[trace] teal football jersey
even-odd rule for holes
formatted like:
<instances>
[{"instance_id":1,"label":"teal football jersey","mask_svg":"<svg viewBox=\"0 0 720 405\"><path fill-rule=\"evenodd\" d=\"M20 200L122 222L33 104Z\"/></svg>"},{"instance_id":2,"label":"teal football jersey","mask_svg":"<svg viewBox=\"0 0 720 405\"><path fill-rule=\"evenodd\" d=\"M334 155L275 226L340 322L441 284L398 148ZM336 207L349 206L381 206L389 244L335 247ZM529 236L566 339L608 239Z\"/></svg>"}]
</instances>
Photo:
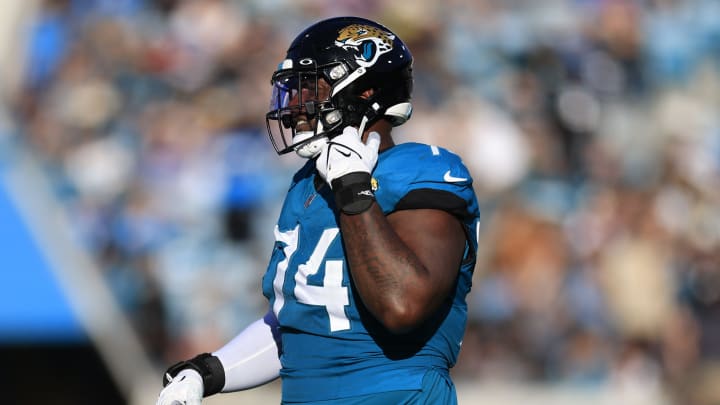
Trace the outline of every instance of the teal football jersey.
<instances>
[{"instance_id":1,"label":"teal football jersey","mask_svg":"<svg viewBox=\"0 0 720 405\"><path fill-rule=\"evenodd\" d=\"M348 270L332 193L328 186L316 187L314 183L325 184L317 177L314 161L310 161L294 175L275 230L275 244L266 274L263 279L263 292L277 317L282 335L281 373L284 402L301 402L333 399L396 390L420 389L424 373L431 368L448 369L455 364L463 336L467 318L466 296L470 290L472 274L476 259L479 209L468 170L457 155L443 148L415 143L404 143L381 152L373 176L376 200L386 215L398 210L428 208L441 209L452 213L464 224L467 236L465 256L458 271L458 281L445 306L425 328L406 335L394 335L387 333L368 312L354 289Z\"/></svg>"}]
</instances>

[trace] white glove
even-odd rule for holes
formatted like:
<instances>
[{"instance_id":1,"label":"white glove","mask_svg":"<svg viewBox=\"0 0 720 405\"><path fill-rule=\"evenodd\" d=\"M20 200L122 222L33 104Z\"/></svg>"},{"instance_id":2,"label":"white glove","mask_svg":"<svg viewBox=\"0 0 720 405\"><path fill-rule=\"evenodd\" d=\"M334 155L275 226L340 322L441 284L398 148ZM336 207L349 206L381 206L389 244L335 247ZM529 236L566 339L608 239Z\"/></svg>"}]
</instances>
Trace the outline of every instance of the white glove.
<instances>
[{"instance_id":1,"label":"white glove","mask_svg":"<svg viewBox=\"0 0 720 405\"><path fill-rule=\"evenodd\" d=\"M371 173L377 163L380 140L380 135L376 132L371 132L367 139L367 143L363 143L357 129L349 126L344 129L342 134L331 139L322 149L316 163L318 171L325 181L333 187L332 181L350 173L359 172Z\"/></svg>"},{"instance_id":2,"label":"white glove","mask_svg":"<svg viewBox=\"0 0 720 405\"><path fill-rule=\"evenodd\" d=\"M156 405L200 405L203 397L204 391L203 381L201 375L196 371L192 369L184 369L178 373L162 391L161 391Z\"/></svg>"}]
</instances>

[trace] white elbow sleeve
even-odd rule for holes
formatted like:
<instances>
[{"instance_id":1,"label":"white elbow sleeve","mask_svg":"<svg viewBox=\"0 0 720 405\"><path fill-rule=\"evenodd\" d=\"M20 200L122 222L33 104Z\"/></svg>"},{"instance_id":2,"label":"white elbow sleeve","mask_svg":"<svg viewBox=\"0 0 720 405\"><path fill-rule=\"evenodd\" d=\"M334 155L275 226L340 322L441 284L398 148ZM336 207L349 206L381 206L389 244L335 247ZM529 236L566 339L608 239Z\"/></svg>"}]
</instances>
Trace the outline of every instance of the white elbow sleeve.
<instances>
[{"instance_id":1,"label":"white elbow sleeve","mask_svg":"<svg viewBox=\"0 0 720 405\"><path fill-rule=\"evenodd\" d=\"M248 389L270 382L278 377L281 366L279 358L281 349L277 321L273 312L269 311L264 317L250 325L223 347L213 353L219 359L223 366L225 374L225 384L221 392L230 392Z\"/></svg>"}]
</instances>

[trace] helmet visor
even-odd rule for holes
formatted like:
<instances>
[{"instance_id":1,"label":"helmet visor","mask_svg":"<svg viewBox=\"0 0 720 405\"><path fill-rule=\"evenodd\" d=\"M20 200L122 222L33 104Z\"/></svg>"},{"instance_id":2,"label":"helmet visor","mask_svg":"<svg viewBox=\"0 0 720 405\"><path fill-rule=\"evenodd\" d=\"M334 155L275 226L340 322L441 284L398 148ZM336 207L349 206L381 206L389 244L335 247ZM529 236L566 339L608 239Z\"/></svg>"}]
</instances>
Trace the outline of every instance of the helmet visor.
<instances>
[{"instance_id":1,"label":"helmet visor","mask_svg":"<svg viewBox=\"0 0 720 405\"><path fill-rule=\"evenodd\" d=\"M269 109L266 118L267 129L274 147L279 154L287 153L303 143L316 138L322 134L322 126L318 120L318 113L330 103L330 87L324 80L320 79L315 71L298 71L289 69L277 71L272 78L272 92ZM301 132L303 136L296 136Z\"/></svg>"}]
</instances>

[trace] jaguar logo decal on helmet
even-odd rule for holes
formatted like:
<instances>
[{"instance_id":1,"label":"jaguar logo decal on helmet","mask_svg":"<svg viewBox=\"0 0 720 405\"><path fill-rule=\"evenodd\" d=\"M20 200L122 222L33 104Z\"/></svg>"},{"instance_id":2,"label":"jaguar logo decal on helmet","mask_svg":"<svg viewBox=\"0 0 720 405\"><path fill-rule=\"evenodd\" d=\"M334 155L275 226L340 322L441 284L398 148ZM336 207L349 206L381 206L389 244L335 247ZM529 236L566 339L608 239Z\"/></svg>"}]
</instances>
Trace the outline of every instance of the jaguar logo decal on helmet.
<instances>
[{"instance_id":1,"label":"jaguar logo decal on helmet","mask_svg":"<svg viewBox=\"0 0 720 405\"><path fill-rule=\"evenodd\" d=\"M334 44L346 50L351 50L354 54L356 61L360 66L365 67L373 66L381 55L391 51L393 48L393 42L395 35L373 26L361 24L352 24L340 30Z\"/></svg>"}]
</instances>

